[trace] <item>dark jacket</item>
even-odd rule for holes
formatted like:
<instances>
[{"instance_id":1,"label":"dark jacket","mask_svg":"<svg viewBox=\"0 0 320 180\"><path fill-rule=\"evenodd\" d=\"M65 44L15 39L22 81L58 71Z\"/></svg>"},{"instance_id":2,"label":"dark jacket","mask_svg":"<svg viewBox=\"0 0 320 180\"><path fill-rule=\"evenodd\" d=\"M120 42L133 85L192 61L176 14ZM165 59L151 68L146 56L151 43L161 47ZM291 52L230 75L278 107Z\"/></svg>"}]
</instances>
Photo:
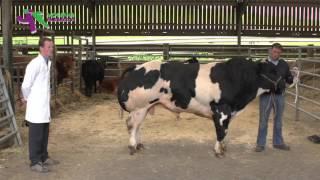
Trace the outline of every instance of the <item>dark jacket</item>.
<instances>
[{"instance_id":1,"label":"dark jacket","mask_svg":"<svg viewBox=\"0 0 320 180\"><path fill-rule=\"evenodd\" d=\"M277 88L275 92L275 94L281 94L285 91L286 83L291 84L293 83L293 77L290 71L289 66L286 61L285 61L282 59L280 59L277 65L274 64L267 59L266 61L275 67L278 75L280 75L282 78L278 84Z\"/></svg>"}]
</instances>

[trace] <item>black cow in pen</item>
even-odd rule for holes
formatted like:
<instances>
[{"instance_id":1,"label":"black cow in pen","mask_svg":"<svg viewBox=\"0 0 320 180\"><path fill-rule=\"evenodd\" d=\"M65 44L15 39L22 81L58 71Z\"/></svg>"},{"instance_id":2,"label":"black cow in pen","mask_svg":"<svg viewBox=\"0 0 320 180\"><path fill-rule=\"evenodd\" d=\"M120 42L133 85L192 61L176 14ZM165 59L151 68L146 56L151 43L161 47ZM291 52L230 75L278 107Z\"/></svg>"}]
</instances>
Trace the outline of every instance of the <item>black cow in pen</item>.
<instances>
[{"instance_id":1,"label":"black cow in pen","mask_svg":"<svg viewBox=\"0 0 320 180\"><path fill-rule=\"evenodd\" d=\"M94 60L86 60L82 65L82 76L84 80L85 84L85 95L91 98L92 92L93 87L94 89L95 94L97 91L97 83L100 85L102 82L104 78L104 64L101 62Z\"/></svg>"}]
</instances>

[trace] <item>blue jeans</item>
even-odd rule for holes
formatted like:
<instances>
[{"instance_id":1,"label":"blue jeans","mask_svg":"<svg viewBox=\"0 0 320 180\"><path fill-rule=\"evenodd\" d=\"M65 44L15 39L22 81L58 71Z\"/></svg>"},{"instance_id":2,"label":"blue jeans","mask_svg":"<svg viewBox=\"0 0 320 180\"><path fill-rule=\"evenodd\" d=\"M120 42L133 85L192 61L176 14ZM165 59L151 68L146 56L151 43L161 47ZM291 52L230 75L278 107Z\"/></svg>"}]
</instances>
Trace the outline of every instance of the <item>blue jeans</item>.
<instances>
[{"instance_id":1,"label":"blue jeans","mask_svg":"<svg viewBox=\"0 0 320 180\"><path fill-rule=\"evenodd\" d=\"M270 114L271 109L275 110L274 111L274 115L273 134L273 145L280 145L284 144L282 133L282 118L284 110L285 103L285 99L283 94L277 94L273 95L269 94L263 94L260 96L259 119L259 127L257 141L257 145L260 146L265 146L266 144L266 140L268 128L268 121Z\"/></svg>"}]
</instances>

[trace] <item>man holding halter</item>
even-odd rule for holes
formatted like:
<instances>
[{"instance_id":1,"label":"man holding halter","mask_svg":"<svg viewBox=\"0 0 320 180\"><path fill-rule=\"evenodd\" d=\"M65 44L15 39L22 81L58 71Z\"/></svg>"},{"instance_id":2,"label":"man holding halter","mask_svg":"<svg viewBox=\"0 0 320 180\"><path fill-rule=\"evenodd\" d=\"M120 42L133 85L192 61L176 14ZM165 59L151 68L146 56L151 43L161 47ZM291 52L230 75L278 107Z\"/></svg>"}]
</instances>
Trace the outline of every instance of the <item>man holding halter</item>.
<instances>
[{"instance_id":1,"label":"man holding halter","mask_svg":"<svg viewBox=\"0 0 320 180\"><path fill-rule=\"evenodd\" d=\"M282 118L284 110L285 104L284 91L285 93L286 83L291 84L296 83L297 77L297 71L294 71L292 75L289 68L289 66L285 60L279 58L283 50L282 46L278 43L274 43L271 47L268 58L266 61L275 67L276 71L282 77L278 83L277 82L277 87L275 92L264 93L260 96L259 113L259 127L258 131L257 144L255 150L257 152L261 152L265 150L266 141L268 125L268 119L272 108L274 113L273 140L273 147L277 149L282 150L289 151L290 147L284 142L282 134Z\"/></svg>"}]
</instances>

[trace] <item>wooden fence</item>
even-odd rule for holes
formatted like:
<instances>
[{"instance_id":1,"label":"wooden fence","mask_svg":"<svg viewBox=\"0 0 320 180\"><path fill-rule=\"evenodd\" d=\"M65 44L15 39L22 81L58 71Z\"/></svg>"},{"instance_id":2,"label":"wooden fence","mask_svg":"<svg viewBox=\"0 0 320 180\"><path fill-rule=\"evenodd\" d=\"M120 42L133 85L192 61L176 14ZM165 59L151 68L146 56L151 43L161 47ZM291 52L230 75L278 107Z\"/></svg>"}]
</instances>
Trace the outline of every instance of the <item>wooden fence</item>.
<instances>
[{"instance_id":1,"label":"wooden fence","mask_svg":"<svg viewBox=\"0 0 320 180\"><path fill-rule=\"evenodd\" d=\"M54 22L48 22L50 29L56 32L56 35L70 35L73 33L76 35L90 35L94 32L95 35L190 35L237 35L237 18L242 20L241 28L243 36L280 36L313 37L318 36L320 32L320 4L315 1L306 0L276 1L244 0L243 3L239 3L235 0L178 0L174 1L164 0L147 0L143 1L137 0L70 0L66 1L56 0L30 0L26 1L14 0L12 10L13 14L12 17L14 25L19 24L16 20L17 16L24 16L26 10L41 11L46 20L50 17L66 18L71 17L74 21ZM14 35L31 35L26 26L20 27L14 27ZM46 28L36 21L38 29Z\"/></svg>"}]
</instances>

